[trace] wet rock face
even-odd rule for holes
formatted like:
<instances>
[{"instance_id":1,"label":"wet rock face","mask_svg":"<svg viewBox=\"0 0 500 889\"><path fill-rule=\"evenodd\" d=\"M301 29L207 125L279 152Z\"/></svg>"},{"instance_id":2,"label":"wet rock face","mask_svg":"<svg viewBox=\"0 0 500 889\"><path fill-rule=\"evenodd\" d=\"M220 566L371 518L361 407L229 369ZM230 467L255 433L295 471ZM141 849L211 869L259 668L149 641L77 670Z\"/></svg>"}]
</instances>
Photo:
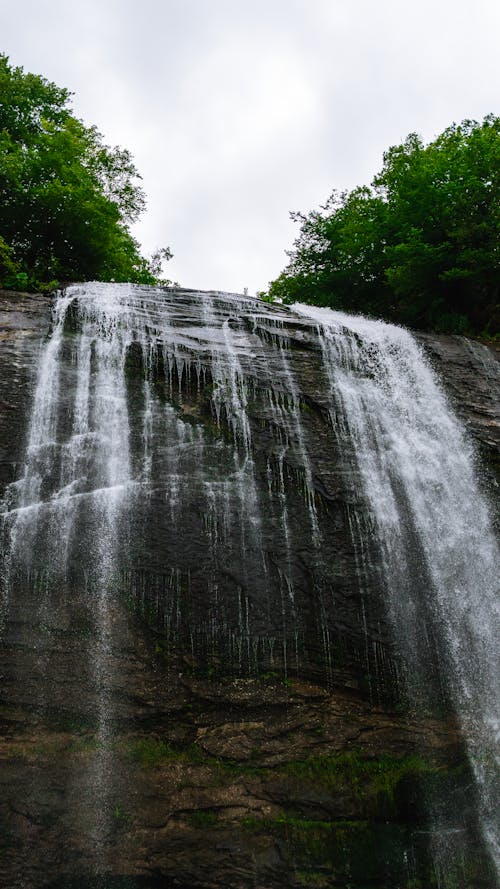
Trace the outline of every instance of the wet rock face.
<instances>
[{"instance_id":1,"label":"wet rock face","mask_svg":"<svg viewBox=\"0 0 500 889\"><path fill-rule=\"evenodd\" d=\"M481 889L493 883L476 831L474 805L458 730L437 695L433 712L395 700L401 661L393 645L377 568L377 542L368 537L363 576L352 531L365 508L352 456L335 435L321 354L312 324L281 309L222 296L207 301L185 290L168 294L168 330L148 305L145 290L137 307L136 334L108 355L89 354L91 399L102 384L100 407L80 431L82 449L70 452L79 465L62 479L60 455L43 451L48 519L18 528L30 557L18 561L10 603L2 613L0 726L0 882L11 889L165 889L330 887L422 889L438 883L445 889ZM51 298L0 293L0 493L21 477L39 355L51 325ZM495 453L500 425L492 387L496 372L487 348L453 337L420 338L484 454ZM77 334L83 318L69 308L62 328L57 434L68 442L75 418L75 393L84 356ZM79 512L67 512L71 557L61 555L58 509L68 485ZM128 494L110 514L91 498L109 482L109 472ZM95 430L108 406L110 450L106 465L95 462ZM128 450L115 434L109 409L117 400L128 416ZM433 871L431 851L442 835L458 839L447 848L446 873ZM122 394L108 391L97 370L105 360L109 382L118 368L125 382ZM99 539L106 522L117 532L118 551L102 550ZM103 575L109 588L108 599L97 595Z\"/></svg>"},{"instance_id":2,"label":"wet rock face","mask_svg":"<svg viewBox=\"0 0 500 889\"><path fill-rule=\"evenodd\" d=\"M138 289L127 302L122 334L113 327L124 307L107 306L100 291L89 309L77 291L62 320L56 368L47 367L47 390L58 388L26 473L40 488L38 513L20 511L15 531L20 545L11 570L22 586L23 577L46 573L51 589L70 583L78 590L86 577L100 583L99 562L108 566L126 599L158 634L158 643L169 660L211 676L295 675L353 688L375 700L391 694L396 668L375 578L366 578L370 591L360 590L351 525L364 506L351 455L339 448L332 426L321 357L311 324L263 304L217 294L205 295L179 291L154 296ZM112 515L98 492L118 491ZM23 507L32 482L10 494ZM78 397L91 407L79 427ZM69 541L62 547L54 528L59 525ZM89 340L101 327L103 347ZM115 540L113 553L103 542Z\"/></svg>"},{"instance_id":3,"label":"wet rock face","mask_svg":"<svg viewBox=\"0 0 500 889\"><path fill-rule=\"evenodd\" d=\"M47 296L0 291L0 378L1 382L0 397L0 501L5 486L18 477L23 463L29 414L40 353L50 326L52 298Z\"/></svg>"},{"instance_id":4,"label":"wet rock face","mask_svg":"<svg viewBox=\"0 0 500 889\"><path fill-rule=\"evenodd\" d=\"M333 875L339 886L373 886L381 889L432 885L428 800L439 809L442 831L460 840L450 855L449 886L476 887L473 872L488 874L474 830L469 787L456 731L448 721L391 713L307 683L282 684L274 679L215 682L165 676L158 660L137 626L116 614L123 648L114 652L117 663L112 694L120 699L120 712L107 746L88 722L89 714L67 658L52 634L52 654L59 648L60 684L66 679L67 696L56 714L39 713L35 725L17 701L17 721L0 745L0 822L2 841L0 876L9 887L74 887L80 889L156 889L160 887L270 887L332 886ZM105 796L91 781L112 765ZM95 837L96 795L100 821L99 845ZM461 882L465 861L471 881Z\"/></svg>"},{"instance_id":5,"label":"wet rock face","mask_svg":"<svg viewBox=\"0 0 500 889\"><path fill-rule=\"evenodd\" d=\"M104 292L98 290L89 309L86 288L75 292L62 321L56 376L48 376L48 388L58 385L56 425L37 446L41 456L28 471L43 478L39 499L56 504L17 530L23 542L19 573L51 570L50 586L71 580L77 587L96 572L96 561L111 562L124 597L156 632L163 652L180 665L217 675L261 675L271 671L353 689L375 702L392 698L401 666L392 642L379 569L381 550L366 520L366 505L352 446L332 408L315 324L280 308L225 295L172 291L154 296L138 288L124 305L106 307ZM1 471L6 483L20 476L37 359L50 323L51 299L3 295L2 335L8 347L0 359L5 363ZM482 448L494 453L500 428L493 386L498 366L488 349L459 338L421 337ZM115 483L127 486L107 532L102 523L102 508L93 492L105 491ZM113 328L117 311L127 335L112 334L109 353L98 354L95 343L87 351L86 324L94 335L100 324L105 339ZM69 544L62 547L54 532L64 509ZM92 406L83 426L78 426L78 396ZM115 553L101 549L105 534L118 540ZM362 528L362 551L353 531Z\"/></svg>"}]
</instances>

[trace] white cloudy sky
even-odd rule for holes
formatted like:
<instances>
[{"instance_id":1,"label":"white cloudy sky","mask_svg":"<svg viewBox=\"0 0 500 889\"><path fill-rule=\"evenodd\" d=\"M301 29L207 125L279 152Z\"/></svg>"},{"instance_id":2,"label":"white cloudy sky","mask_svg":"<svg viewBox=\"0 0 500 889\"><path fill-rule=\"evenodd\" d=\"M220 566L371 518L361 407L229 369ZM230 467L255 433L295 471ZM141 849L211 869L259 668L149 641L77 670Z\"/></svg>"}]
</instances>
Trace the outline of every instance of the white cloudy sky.
<instances>
[{"instance_id":1,"label":"white cloudy sky","mask_svg":"<svg viewBox=\"0 0 500 889\"><path fill-rule=\"evenodd\" d=\"M170 244L175 256L165 270L184 286L255 292L282 270L296 230L287 213L291 209L307 210L322 203L334 187L341 189L370 181L381 164L383 150L415 130L429 140L452 122L498 112L500 11L499 0L197 0L86 0L83 4L63 0L0 0L0 48L13 62L75 91L73 106L78 116L100 128L109 144L119 144L132 150L148 197L148 209L134 231L146 252Z\"/></svg>"}]
</instances>

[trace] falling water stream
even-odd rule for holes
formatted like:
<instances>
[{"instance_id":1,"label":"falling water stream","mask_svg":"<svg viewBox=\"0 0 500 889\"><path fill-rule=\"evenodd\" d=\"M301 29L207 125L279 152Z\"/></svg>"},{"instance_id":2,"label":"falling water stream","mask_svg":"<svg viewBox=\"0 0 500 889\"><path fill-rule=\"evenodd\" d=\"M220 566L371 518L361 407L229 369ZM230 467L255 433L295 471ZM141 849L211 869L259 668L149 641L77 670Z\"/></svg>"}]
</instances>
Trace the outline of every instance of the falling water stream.
<instances>
[{"instance_id":1,"label":"falling water stream","mask_svg":"<svg viewBox=\"0 0 500 889\"><path fill-rule=\"evenodd\" d=\"M354 447L354 454L382 552L382 566L388 603L397 639L411 670L418 670L429 657L429 637L431 633L445 673L444 680L463 728L479 790L482 829L498 870L500 863L498 792L499 744L500 740L498 551L487 503L478 486L474 455L421 348L408 331L390 324L296 303L294 311L316 321L331 398L333 423L338 415Z\"/></svg>"}]
</instances>

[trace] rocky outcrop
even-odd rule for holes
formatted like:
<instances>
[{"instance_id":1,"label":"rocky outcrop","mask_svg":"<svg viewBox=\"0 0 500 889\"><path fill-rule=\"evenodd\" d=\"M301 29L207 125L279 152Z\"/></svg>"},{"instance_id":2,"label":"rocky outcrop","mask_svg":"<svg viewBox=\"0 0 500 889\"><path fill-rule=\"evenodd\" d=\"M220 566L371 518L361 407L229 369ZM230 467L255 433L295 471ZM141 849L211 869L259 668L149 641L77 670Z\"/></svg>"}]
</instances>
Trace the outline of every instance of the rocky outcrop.
<instances>
[{"instance_id":1,"label":"rocky outcrop","mask_svg":"<svg viewBox=\"0 0 500 889\"><path fill-rule=\"evenodd\" d=\"M229 296L217 309L238 346L239 373L246 381L245 410L251 435L252 473L234 461L232 417L213 413L218 370L188 290L173 293L169 320L180 347L170 367L158 351L153 360L154 397L168 415L169 432L159 425L147 459L150 468L125 529L119 577L107 606L105 624L84 576L88 555L77 537L78 570L70 577L71 597L61 583L50 584L36 560L3 610L0 772L0 877L8 888L133 889L174 886L184 889L267 889L334 886L426 889L438 881L442 889L491 889L492 879L475 825L474 800L460 736L445 699L437 693L411 705L401 694L401 662L392 640L377 570L359 577L359 556L352 533L354 517L363 514L363 500L353 460L333 436L320 349L312 325L285 310L255 302L255 311L242 321ZM51 297L0 293L0 492L21 476L38 357L51 323ZM420 336L482 454L491 463L498 448L500 421L493 388L498 372L493 351L460 338ZM132 463L145 448L144 347L138 339L127 349L126 366ZM76 380L71 321L67 321L59 424L67 424ZM430 848L447 836L446 870L436 876ZM263 503L258 525L249 521L249 496ZM181 455L173 471L172 448Z\"/></svg>"},{"instance_id":2,"label":"rocky outcrop","mask_svg":"<svg viewBox=\"0 0 500 889\"><path fill-rule=\"evenodd\" d=\"M451 794L460 812L461 840L472 844L459 850L472 868L479 857L470 838L472 814L458 735L450 721L373 707L356 697L299 681L285 684L272 677L218 682L167 673L151 639L117 606L112 621L124 647L113 652L112 684L107 692L119 705L111 735L99 738L92 720L82 678L77 676L84 643L51 623L50 651L26 652L25 669L39 670L44 656L53 660L49 689L43 687L44 676L35 674L24 688L8 682L9 656L3 655L4 688L2 710L4 734L0 755L2 851L0 873L8 886L149 887L296 887L358 884L369 878L372 886L412 885L402 863L410 857L425 883L428 803L439 804L444 830L457 827L457 808L447 811ZM95 777L109 769L106 794L99 796L102 848L91 841L95 824ZM53 709L45 712L40 698L44 693L51 696ZM461 870L457 859L450 874ZM37 699L37 714L28 709Z\"/></svg>"}]
</instances>

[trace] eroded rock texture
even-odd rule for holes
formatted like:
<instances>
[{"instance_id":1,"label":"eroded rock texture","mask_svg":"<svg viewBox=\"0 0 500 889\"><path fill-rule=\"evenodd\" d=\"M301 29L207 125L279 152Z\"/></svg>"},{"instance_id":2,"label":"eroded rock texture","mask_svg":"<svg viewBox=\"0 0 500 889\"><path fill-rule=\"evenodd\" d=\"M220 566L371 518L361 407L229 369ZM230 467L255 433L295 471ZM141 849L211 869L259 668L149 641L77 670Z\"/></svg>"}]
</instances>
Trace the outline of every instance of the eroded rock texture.
<instances>
[{"instance_id":1,"label":"eroded rock texture","mask_svg":"<svg viewBox=\"0 0 500 889\"><path fill-rule=\"evenodd\" d=\"M335 428L315 326L285 310L218 294L167 292L167 323L146 290L138 291L136 332L109 359L110 374L122 369L128 428L112 442L119 459L115 487L125 484L127 499L103 519L95 492L106 489L105 467L95 464L93 429L81 430L80 471L65 479L44 443L45 504L35 525L20 517L16 532L30 554L9 565L8 599L3 606L1 665L0 879L9 888L133 889L175 886L185 889L272 889L310 886L492 889L494 879L477 831L473 794L460 736L440 683L419 704L405 699L402 657L394 644L377 567L377 542L369 538L361 555L357 535L365 506L355 462ZM0 483L4 488L22 477L37 363L52 321L50 297L0 294ZM421 337L458 409L489 462L497 452L500 423L494 389L497 372L491 351L460 338ZM74 337L83 319L68 311L62 329L57 434L63 441L75 427L75 398L84 348ZM104 521L114 523L119 545L112 554L98 547ZM64 551L55 536L63 500L69 530ZM105 563L106 598L100 598L98 562ZM89 354L90 379L99 362ZM69 513L72 503L89 504Z\"/></svg>"}]
</instances>

